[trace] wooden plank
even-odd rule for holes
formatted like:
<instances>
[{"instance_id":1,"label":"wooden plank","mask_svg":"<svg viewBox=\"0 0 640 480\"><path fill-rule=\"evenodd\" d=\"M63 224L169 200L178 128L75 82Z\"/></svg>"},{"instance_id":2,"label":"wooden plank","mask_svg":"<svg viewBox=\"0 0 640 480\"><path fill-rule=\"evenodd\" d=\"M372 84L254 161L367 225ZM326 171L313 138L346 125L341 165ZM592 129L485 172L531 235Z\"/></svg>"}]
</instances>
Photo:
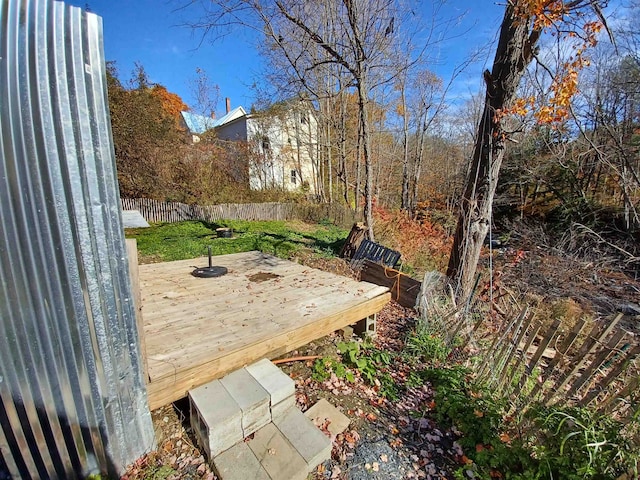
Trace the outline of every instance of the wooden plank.
<instances>
[{"instance_id":1,"label":"wooden plank","mask_svg":"<svg viewBox=\"0 0 640 480\"><path fill-rule=\"evenodd\" d=\"M635 393L635 398L637 398L637 393L640 386L640 377L635 376L629 379L624 387L604 401L602 405L600 405L599 411L610 415L617 410L620 414L620 403L624 404L623 409L627 406L627 414L621 419L623 424L627 425L634 420L637 420L637 408L634 403L624 402L621 400L631 398ZM640 440L636 434L636 442Z\"/></svg>"},{"instance_id":2,"label":"wooden plank","mask_svg":"<svg viewBox=\"0 0 640 480\"><path fill-rule=\"evenodd\" d=\"M580 404L585 406L590 404L606 387L614 381L624 372L631 362L635 360L638 355L640 355L640 345L634 345L624 356L619 359L617 363L599 383L597 388L593 388L581 399ZM598 409L607 411L611 404L616 398L618 394L610 394L604 401L599 402Z\"/></svg>"},{"instance_id":3,"label":"wooden plank","mask_svg":"<svg viewBox=\"0 0 640 480\"><path fill-rule=\"evenodd\" d=\"M564 360L565 356L583 330L587 323L586 319L582 317L574 326L571 331L563 340L561 344L557 347L555 356L552 359L542 373L542 381L536 383L532 391L529 395L527 405L533 401L543 389L545 384L556 369L557 366ZM540 359L539 357L537 362L531 361L527 367L527 375L532 375Z\"/></svg>"},{"instance_id":4,"label":"wooden plank","mask_svg":"<svg viewBox=\"0 0 640 480\"><path fill-rule=\"evenodd\" d=\"M513 380L514 372L516 372L521 361L525 358L523 354L520 358L520 361L518 361L513 364L513 358L517 353L518 347L523 341L533 320L533 315L527 311L524 315L518 330L516 329L517 337L512 340L510 352L504 364L503 370L498 376L499 379L498 390L503 391L503 389L507 388L509 384L509 380Z\"/></svg>"},{"instance_id":5,"label":"wooden plank","mask_svg":"<svg viewBox=\"0 0 640 480\"><path fill-rule=\"evenodd\" d=\"M526 311L528 307L525 307L509 324L505 329L501 329L502 334L501 336L496 335L490 347L486 351L485 359L478 369L477 378L483 378L485 375L485 371L488 375L497 367L497 359L500 358L500 353L496 354L497 349L501 352L505 349L503 343L509 343L509 337L515 325L520 322L521 317Z\"/></svg>"},{"instance_id":6,"label":"wooden plank","mask_svg":"<svg viewBox=\"0 0 640 480\"><path fill-rule=\"evenodd\" d=\"M543 401L544 404L549 405L554 396L562 392L564 388L575 374L582 368L588 356L594 353L597 348L612 331L624 315L620 314L614 318L609 325L602 329L599 325L595 325L593 330L585 340L579 351L573 358L572 366L560 376L553 388L549 390Z\"/></svg>"},{"instance_id":7,"label":"wooden plank","mask_svg":"<svg viewBox=\"0 0 640 480\"><path fill-rule=\"evenodd\" d=\"M539 345L531 360L527 366L527 373L532 374L547 350L548 347L558 334L561 323L560 319L555 319L548 329Z\"/></svg>"},{"instance_id":8,"label":"wooden plank","mask_svg":"<svg viewBox=\"0 0 640 480\"><path fill-rule=\"evenodd\" d=\"M140 350L142 368L145 378L149 380L149 373L147 360L146 339L144 330L144 326L142 314L142 304L140 288L138 261L137 243L136 239L125 239L125 243L127 254L131 288L133 296L133 300L135 313L138 338Z\"/></svg>"},{"instance_id":9,"label":"wooden plank","mask_svg":"<svg viewBox=\"0 0 640 480\"><path fill-rule=\"evenodd\" d=\"M521 353L522 357L522 362L525 362L525 367L522 371L516 383L519 389L522 390L526 383L526 380L529 374L528 373L529 369L527 368L527 364L526 360L530 350L532 348L533 342L538 336L538 334L542 325L538 321L531 325L533 327L523 348ZM535 352L531 352L532 354Z\"/></svg>"},{"instance_id":10,"label":"wooden plank","mask_svg":"<svg viewBox=\"0 0 640 480\"><path fill-rule=\"evenodd\" d=\"M415 307L418 294L420 293L421 283L405 274L394 269L377 264L365 259L360 274L361 280L390 288L392 299L404 307L413 308Z\"/></svg>"},{"instance_id":11,"label":"wooden plank","mask_svg":"<svg viewBox=\"0 0 640 480\"><path fill-rule=\"evenodd\" d=\"M505 339L502 343L502 347L496 358L494 364L491 369L492 376L491 380L497 390L502 383L503 378L507 376L511 354L516 351L519 343L518 337L522 329L523 322L527 319L530 321L528 317L529 307L525 306L518 316L518 321L514 324L515 328L512 328L509 333L510 337L505 337Z\"/></svg>"},{"instance_id":12,"label":"wooden plank","mask_svg":"<svg viewBox=\"0 0 640 480\"><path fill-rule=\"evenodd\" d=\"M149 330L165 330L185 323L184 318L201 318L208 316L213 319L228 319L233 313L242 316L245 307L250 306L250 312L257 316L263 315L274 308L279 308L278 314L284 309L308 313L304 308L332 308L345 302L358 301L362 298L371 298L387 291L385 287L355 283L339 283L333 286L322 283L306 282L302 279L294 284L277 284L269 282L254 285L254 289L250 291L243 287L228 290L222 295L205 290L195 290L186 286L183 293L169 296L165 294L144 295L144 300L148 305L149 312L145 316L145 325ZM236 278L242 285L251 283L244 278Z\"/></svg>"},{"instance_id":13,"label":"wooden plank","mask_svg":"<svg viewBox=\"0 0 640 480\"><path fill-rule=\"evenodd\" d=\"M165 347L171 349L177 340L184 338L190 339L191 349L195 349L200 339L212 340L214 331L223 332L244 331L243 338L255 330L259 333L267 326L276 326L281 329L295 328L300 325L315 321L323 315L350 308L369 298L370 295L334 294L322 299L315 298L316 304L309 304L309 293L300 288L298 292L301 297L306 293L308 297L293 301L294 297L290 295L285 299L270 298L252 304L234 303L214 312L201 312L198 317L188 313L169 323L160 318L148 318L145 327L155 358L158 351L163 351ZM378 295L385 293L386 289L379 287Z\"/></svg>"},{"instance_id":14,"label":"wooden plank","mask_svg":"<svg viewBox=\"0 0 640 480\"><path fill-rule=\"evenodd\" d=\"M573 383L565 396L570 399L586 382L591 380L592 375L595 375L597 368L598 370L610 355L614 353L618 344L626 334L625 330L619 329L609 340L608 342L595 357L591 363Z\"/></svg>"},{"instance_id":15,"label":"wooden plank","mask_svg":"<svg viewBox=\"0 0 640 480\"><path fill-rule=\"evenodd\" d=\"M216 257L215 263L230 268L230 273L217 279L200 279L190 276L193 260L144 265L140 269L143 302L145 306L144 326L147 340L147 353L149 365L150 385L161 379L173 378L212 362L220 361L235 351L268 339L311 327L326 317L355 309L388 292L388 288L320 271L257 252L246 252ZM279 275L276 279L252 283L248 277L256 272L269 272ZM377 312L367 312L366 316Z\"/></svg>"},{"instance_id":16,"label":"wooden plank","mask_svg":"<svg viewBox=\"0 0 640 480\"><path fill-rule=\"evenodd\" d=\"M332 314L317 321L303 326L292 331L282 333L254 342L220 357L185 371L179 372L153 381L148 384L148 396L150 408L155 409L184 397L189 390L221 376L231 371L264 357L274 358L310 342L380 311L390 300L391 294L387 293L368 300L350 309Z\"/></svg>"}]
</instances>

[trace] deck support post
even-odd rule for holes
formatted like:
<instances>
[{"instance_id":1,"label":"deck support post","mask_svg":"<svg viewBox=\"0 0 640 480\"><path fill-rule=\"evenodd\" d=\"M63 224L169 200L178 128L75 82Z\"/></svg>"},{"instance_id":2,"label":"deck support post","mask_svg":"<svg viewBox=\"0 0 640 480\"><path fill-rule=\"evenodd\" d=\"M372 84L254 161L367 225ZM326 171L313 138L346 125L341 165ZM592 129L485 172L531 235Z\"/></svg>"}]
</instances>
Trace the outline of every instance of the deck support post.
<instances>
[{"instance_id":1,"label":"deck support post","mask_svg":"<svg viewBox=\"0 0 640 480\"><path fill-rule=\"evenodd\" d=\"M360 335L364 337L372 338L376 336L377 328L377 313L370 315L356 323L353 330L355 334Z\"/></svg>"}]
</instances>

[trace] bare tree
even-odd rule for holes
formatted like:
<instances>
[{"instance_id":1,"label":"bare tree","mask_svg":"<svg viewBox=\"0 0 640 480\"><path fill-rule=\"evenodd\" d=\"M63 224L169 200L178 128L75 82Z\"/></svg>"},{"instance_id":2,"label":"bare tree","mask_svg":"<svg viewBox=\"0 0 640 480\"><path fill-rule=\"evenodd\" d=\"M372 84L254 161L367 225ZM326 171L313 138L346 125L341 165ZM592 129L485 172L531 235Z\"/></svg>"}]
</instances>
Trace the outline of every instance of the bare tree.
<instances>
[{"instance_id":1,"label":"bare tree","mask_svg":"<svg viewBox=\"0 0 640 480\"><path fill-rule=\"evenodd\" d=\"M287 61L289 78L308 92L319 102L334 95L336 90L352 91L356 94L358 115L360 125L357 145L361 154L363 166L364 213L369 235L373 240L373 175L370 120L369 109L373 91L386 82L392 81L398 71L388 69L397 50L393 49L397 30L409 19L410 13L403 14L399 0L322 0L313 2L294 0L236 0L232 3L220 0L212 2L194 2L202 7L202 19L197 25L209 31L239 23L258 29L265 34L271 48L277 49ZM326 78L321 89L318 80L321 76ZM356 185L356 203L360 195L360 188ZM320 76L314 76L313 72L321 72Z\"/></svg>"},{"instance_id":2,"label":"bare tree","mask_svg":"<svg viewBox=\"0 0 640 480\"><path fill-rule=\"evenodd\" d=\"M219 99L219 87L213 83L205 70L198 67L195 71L195 76L188 81L190 93L194 101L191 106L192 110L201 115L211 117L215 117L215 112Z\"/></svg>"}]
</instances>

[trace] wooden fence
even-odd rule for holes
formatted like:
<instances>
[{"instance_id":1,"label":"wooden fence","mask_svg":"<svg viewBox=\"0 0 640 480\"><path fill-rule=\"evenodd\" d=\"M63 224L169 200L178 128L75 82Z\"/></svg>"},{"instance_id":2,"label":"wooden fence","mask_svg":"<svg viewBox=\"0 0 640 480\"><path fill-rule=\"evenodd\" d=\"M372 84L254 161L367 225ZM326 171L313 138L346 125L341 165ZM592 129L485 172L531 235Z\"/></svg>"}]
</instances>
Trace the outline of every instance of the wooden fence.
<instances>
[{"instance_id":1,"label":"wooden fence","mask_svg":"<svg viewBox=\"0 0 640 480\"><path fill-rule=\"evenodd\" d=\"M299 220L317 223L326 220L345 228L349 228L354 223L359 220L359 216L349 209L341 205L331 204L303 204L270 202L265 203L229 204L209 205L205 206L191 205L175 202L161 202L145 198L141 199L121 199L122 210L139 210L148 222L166 222L170 223L188 220L198 220L210 222L229 220L267 221L272 220Z\"/></svg>"},{"instance_id":2,"label":"wooden fence","mask_svg":"<svg viewBox=\"0 0 640 480\"><path fill-rule=\"evenodd\" d=\"M502 326L481 349L480 363L476 368L476 377L500 395L511 400L513 410L523 411L535 402L549 406L556 405L590 406L601 413L614 414L619 418L629 420L636 414L640 367L640 343L637 336L619 327L622 314L611 320L590 321L582 319L568 329L558 319L551 324L542 324L529 308L525 307ZM469 325L465 337L472 338L478 332L481 321L474 325ZM465 327L462 322L452 325L457 334L464 331Z\"/></svg>"},{"instance_id":3,"label":"wooden fence","mask_svg":"<svg viewBox=\"0 0 640 480\"><path fill-rule=\"evenodd\" d=\"M618 326L622 314L609 321L589 322L583 318L570 329L562 329L559 320L545 327L524 309L509 325L487 358L481 373L506 395L525 390L529 401L538 399L547 405L553 405L561 402L584 406L593 404L598 410L626 409L623 393L632 388L637 388L638 376L630 373L640 352L640 345L636 337ZM531 388L526 390L527 382Z\"/></svg>"}]
</instances>

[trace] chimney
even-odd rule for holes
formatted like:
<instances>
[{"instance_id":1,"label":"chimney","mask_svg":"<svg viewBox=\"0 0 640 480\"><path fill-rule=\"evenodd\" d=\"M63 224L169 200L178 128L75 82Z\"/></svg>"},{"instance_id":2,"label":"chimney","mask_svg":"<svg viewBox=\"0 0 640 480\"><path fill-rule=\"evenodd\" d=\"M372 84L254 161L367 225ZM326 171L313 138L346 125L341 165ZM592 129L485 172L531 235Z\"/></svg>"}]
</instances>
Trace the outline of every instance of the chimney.
<instances>
[{"instance_id":1,"label":"chimney","mask_svg":"<svg viewBox=\"0 0 640 480\"><path fill-rule=\"evenodd\" d=\"M228 97L225 98L226 104L226 111L227 115L229 113L231 109L231 105L230 98Z\"/></svg>"}]
</instances>

